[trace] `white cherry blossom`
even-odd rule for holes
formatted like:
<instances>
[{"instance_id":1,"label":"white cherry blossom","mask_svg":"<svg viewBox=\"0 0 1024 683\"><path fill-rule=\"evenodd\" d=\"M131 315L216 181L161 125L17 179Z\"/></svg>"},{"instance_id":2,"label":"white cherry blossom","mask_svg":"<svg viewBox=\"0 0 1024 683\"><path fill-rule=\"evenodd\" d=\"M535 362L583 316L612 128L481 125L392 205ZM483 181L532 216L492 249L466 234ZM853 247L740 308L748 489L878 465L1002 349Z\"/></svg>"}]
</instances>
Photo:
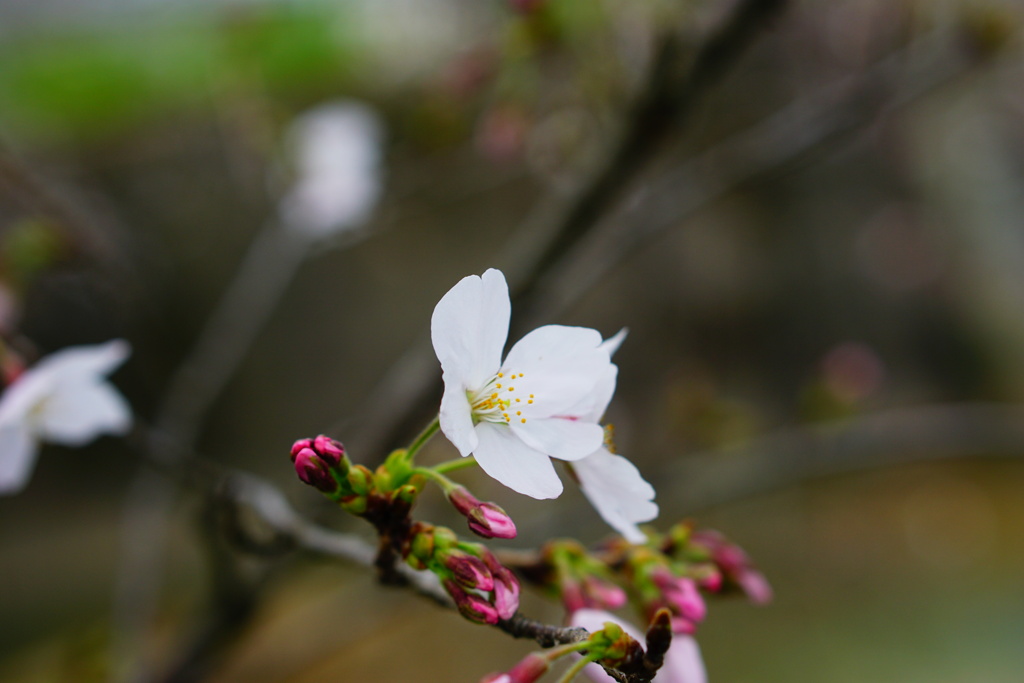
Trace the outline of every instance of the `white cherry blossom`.
<instances>
[{"instance_id":1,"label":"white cherry blossom","mask_svg":"<svg viewBox=\"0 0 1024 683\"><path fill-rule=\"evenodd\" d=\"M681 634L674 634L662 667L653 679L654 683L707 683L706 672L698 644L692 637ZM591 632L602 629L605 622L613 622L619 625L633 638L643 644L645 640L644 635L631 624L605 611L590 609L579 609L571 615L571 626L584 628ZM599 664L588 664L583 671L595 683L613 683L615 679L609 676Z\"/></svg>"},{"instance_id":2,"label":"white cherry blossom","mask_svg":"<svg viewBox=\"0 0 1024 683\"><path fill-rule=\"evenodd\" d=\"M321 105L298 117L291 125L287 137L297 176L295 185L283 200L280 207L284 224L288 229L312 238L327 237L360 226L369 218L381 194L382 184L380 165L383 127L377 114L368 106L352 101L337 101Z\"/></svg>"},{"instance_id":3,"label":"white cherry blossom","mask_svg":"<svg viewBox=\"0 0 1024 683\"><path fill-rule=\"evenodd\" d=\"M105 378L126 359L130 351L128 344L120 339L98 345L71 347L51 354L23 373L0 395L0 494L14 493L22 489L29 479L36 457L40 440L71 446L82 446L102 433L123 434L131 425L131 411L125 400Z\"/></svg>"},{"instance_id":4,"label":"white cherry blossom","mask_svg":"<svg viewBox=\"0 0 1024 683\"><path fill-rule=\"evenodd\" d=\"M468 276L455 285L434 308L431 327L434 350L442 366L445 389L439 416L441 430L464 457L473 454L485 473L517 492L539 499L555 498L563 486L549 458L576 461L594 453L603 441L603 431L596 421L575 410L614 368L598 331L588 328L547 325L529 333L513 346L503 362L501 356L508 333L510 306L507 283L501 271L490 269L481 276Z\"/></svg>"},{"instance_id":5,"label":"white cherry blossom","mask_svg":"<svg viewBox=\"0 0 1024 683\"><path fill-rule=\"evenodd\" d=\"M611 452L608 444L601 446L588 456L572 464L572 468L575 473L584 494L605 521L631 543L644 543L647 537L637 528L637 523L649 521L657 517L659 509L653 501L655 494L653 487L643 478L635 465L625 458ZM595 388L575 410L585 420L597 423L601 420L615 390L617 370L616 365L609 365ZM625 329L601 345L611 356L616 351L625 337Z\"/></svg>"}]
</instances>

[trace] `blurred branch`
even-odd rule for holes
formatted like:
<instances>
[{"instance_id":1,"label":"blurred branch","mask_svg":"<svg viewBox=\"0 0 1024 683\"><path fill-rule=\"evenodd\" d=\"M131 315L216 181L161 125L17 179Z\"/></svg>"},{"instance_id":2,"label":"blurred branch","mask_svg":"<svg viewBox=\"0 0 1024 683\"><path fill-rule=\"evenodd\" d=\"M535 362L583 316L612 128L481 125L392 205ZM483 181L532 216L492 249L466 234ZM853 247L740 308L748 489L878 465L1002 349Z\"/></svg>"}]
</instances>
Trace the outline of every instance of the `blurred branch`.
<instances>
[{"instance_id":1,"label":"blurred branch","mask_svg":"<svg viewBox=\"0 0 1024 683\"><path fill-rule=\"evenodd\" d=\"M620 133L592 174L571 198L555 206L553 200L545 200L516 232L511 244L500 253L532 252L521 256L509 271L514 330L522 330L537 319L537 305L545 295L540 283L575 257L574 249L616 202L669 136L708 91L731 67L766 26L786 5L785 0L741 0L694 54L687 65L679 37L671 33L662 37L645 83L626 116ZM360 447L374 453L418 429L439 398L439 380L427 337L422 337L395 363L368 398L361 421ZM524 245L536 232L546 236L546 242L533 251Z\"/></svg>"},{"instance_id":2,"label":"blurred branch","mask_svg":"<svg viewBox=\"0 0 1024 683\"><path fill-rule=\"evenodd\" d=\"M67 189L49 178L45 179L28 165L23 159L2 140L0 140L0 189L23 208L48 220L69 233L77 244L96 257L104 266L122 271L127 269L131 261L119 252L119 238L126 231L113 221L90 210Z\"/></svg>"},{"instance_id":3,"label":"blurred branch","mask_svg":"<svg viewBox=\"0 0 1024 683\"><path fill-rule=\"evenodd\" d=\"M674 462L654 479L673 482L674 499L682 501L687 514L814 479L914 463L966 457L1024 458L1024 405L965 403L902 408L858 417L832 424L785 429L732 449L692 454Z\"/></svg>"},{"instance_id":4,"label":"blurred branch","mask_svg":"<svg viewBox=\"0 0 1024 683\"><path fill-rule=\"evenodd\" d=\"M966 74L983 61L956 48L946 36L918 40L915 44L883 59L861 73L851 75L802 98L703 153L681 163L643 188L598 230L594 230L587 242L579 246L577 257L562 268L552 270L536 287L545 317L558 315L609 275L612 270L650 242L740 186L766 178L828 146L864 130Z\"/></svg>"}]
</instances>

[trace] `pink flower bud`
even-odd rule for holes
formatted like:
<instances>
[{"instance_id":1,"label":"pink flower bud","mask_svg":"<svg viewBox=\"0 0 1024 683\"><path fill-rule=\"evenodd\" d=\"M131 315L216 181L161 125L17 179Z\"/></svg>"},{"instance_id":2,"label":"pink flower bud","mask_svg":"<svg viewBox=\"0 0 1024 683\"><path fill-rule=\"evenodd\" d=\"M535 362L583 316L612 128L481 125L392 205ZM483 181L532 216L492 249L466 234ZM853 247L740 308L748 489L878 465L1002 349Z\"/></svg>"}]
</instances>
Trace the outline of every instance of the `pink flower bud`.
<instances>
[{"instance_id":1,"label":"pink flower bud","mask_svg":"<svg viewBox=\"0 0 1024 683\"><path fill-rule=\"evenodd\" d=\"M492 503L485 502L470 510L467 516L469 529L478 535L485 538L497 538L508 539L515 538L518 532L511 517L500 507Z\"/></svg>"},{"instance_id":2,"label":"pink flower bud","mask_svg":"<svg viewBox=\"0 0 1024 683\"><path fill-rule=\"evenodd\" d=\"M464 515L468 515L472 509L480 505L481 501L477 500L465 487L457 486L450 490L447 494L448 499L459 512Z\"/></svg>"},{"instance_id":3,"label":"pink flower bud","mask_svg":"<svg viewBox=\"0 0 1024 683\"><path fill-rule=\"evenodd\" d=\"M665 567L659 567L652 572L651 577L656 586L661 590L663 599L680 617L693 624L703 621L706 615L706 606L694 580L686 577L676 577ZM682 631L688 633L693 631Z\"/></svg>"},{"instance_id":4,"label":"pink flower bud","mask_svg":"<svg viewBox=\"0 0 1024 683\"><path fill-rule=\"evenodd\" d=\"M586 608L589 604L583 592L582 587L577 581L570 579L566 579L561 586L561 598L566 611L571 614L580 609Z\"/></svg>"},{"instance_id":5,"label":"pink flower bud","mask_svg":"<svg viewBox=\"0 0 1024 683\"><path fill-rule=\"evenodd\" d=\"M627 600L626 592L618 586L592 576L586 576L583 581L583 588L585 595L589 598L587 606L605 609L616 609L623 606Z\"/></svg>"},{"instance_id":6,"label":"pink flower bud","mask_svg":"<svg viewBox=\"0 0 1024 683\"><path fill-rule=\"evenodd\" d=\"M748 568L737 575L737 582L752 603L763 605L769 603L773 598L773 591L765 576L761 572Z\"/></svg>"},{"instance_id":7,"label":"pink flower bud","mask_svg":"<svg viewBox=\"0 0 1024 683\"><path fill-rule=\"evenodd\" d=\"M514 574L509 570L503 567L498 571L494 571L493 603L500 618L504 620L509 619L518 611L519 603L520 585Z\"/></svg>"},{"instance_id":8,"label":"pink flower bud","mask_svg":"<svg viewBox=\"0 0 1024 683\"><path fill-rule=\"evenodd\" d=\"M450 572L458 583L467 588L489 591L494 588L494 578L484 561L463 551L453 549L440 551L435 554L435 558Z\"/></svg>"},{"instance_id":9,"label":"pink flower bud","mask_svg":"<svg viewBox=\"0 0 1024 683\"><path fill-rule=\"evenodd\" d=\"M313 448L325 462L332 466L338 466L345 454L344 446L341 443L323 435L319 435L313 441Z\"/></svg>"},{"instance_id":10,"label":"pink flower bud","mask_svg":"<svg viewBox=\"0 0 1024 683\"><path fill-rule=\"evenodd\" d=\"M448 579L443 582L445 588L454 601L460 613L466 618L477 623L492 625L499 621L499 614L495 607L478 595L467 592L453 580Z\"/></svg>"},{"instance_id":11,"label":"pink flower bud","mask_svg":"<svg viewBox=\"0 0 1024 683\"><path fill-rule=\"evenodd\" d=\"M291 460L294 462L300 451L304 449L313 449L313 440L308 438L296 440L291 448L290 455L291 453Z\"/></svg>"},{"instance_id":12,"label":"pink flower bud","mask_svg":"<svg viewBox=\"0 0 1024 683\"><path fill-rule=\"evenodd\" d=\"M548 660L544 655L537 653L531 653L512 668L508 673L508 683L534 683L540 679L550 668L550 664Z\"/></svg>"},{"instance_id":13,"label":"pink flower bud","mask_svg":"<svg viewBox=\"0 0 1024 683\"><path fill-rule=\"evenodd\" d=\"M329 494L338 491L339 485L332 475L327 465L311 448L301 448L294 457L294 465L298 476L305 483L315 487L321 491Z\"/></svg>"},{"instance_id":14,"label":"pink flower bud","mask_svg":"<svg viewBox=\"0 0 1024 683\"><path fill-rule=\"evenodd\" d=\"M467 517L469 529L478 535L485 538L499 538L510 539L516 537L517 532L513 521L505 511L494 503L478 501L465 487L457 486L448 492L448 499L461 514Z\"/></svg>"}]
</instances>

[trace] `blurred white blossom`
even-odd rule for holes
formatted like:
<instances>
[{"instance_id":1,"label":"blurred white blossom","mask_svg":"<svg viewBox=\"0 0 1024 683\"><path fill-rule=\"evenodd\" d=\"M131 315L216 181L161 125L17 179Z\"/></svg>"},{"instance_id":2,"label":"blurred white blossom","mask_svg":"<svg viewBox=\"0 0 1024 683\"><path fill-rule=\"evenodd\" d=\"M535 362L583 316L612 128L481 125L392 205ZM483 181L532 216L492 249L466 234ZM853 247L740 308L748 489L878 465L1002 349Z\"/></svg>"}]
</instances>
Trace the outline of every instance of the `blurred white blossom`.
<instances>
[{"instance_id":1,"label":"blurred white blossom","mask_svg":"<svg viewBox=\"0 0 1024 683\"><path fill-rule=\"evenodd\" d=\"M114 340L104 344L66 348L49 356L24 372L7 387L0 399L0 494L14 493L22 489L29 479L36 457L40 440L71 446L84 445L103 433L124 434L131 425L131 410L124 399L105 377L123 363L130 353L129 345L122 340Z\"/></svg>"},{"instance_id":2,"label":"blurred white blossom","mask_svg":"<svg viewBox=\"0 0 1024 683\"><path fill-rule=\"evenodd\" d=\"M381 151L383 127L378 115L366 105L351 101L335 101L317 107L299 116L291 125L286 136L288 152L295 169L296 181L281 203L280 212L285 227L313 238L326 237L358 227L369 219L382 192Z\"/></svg>"}]
</instances>

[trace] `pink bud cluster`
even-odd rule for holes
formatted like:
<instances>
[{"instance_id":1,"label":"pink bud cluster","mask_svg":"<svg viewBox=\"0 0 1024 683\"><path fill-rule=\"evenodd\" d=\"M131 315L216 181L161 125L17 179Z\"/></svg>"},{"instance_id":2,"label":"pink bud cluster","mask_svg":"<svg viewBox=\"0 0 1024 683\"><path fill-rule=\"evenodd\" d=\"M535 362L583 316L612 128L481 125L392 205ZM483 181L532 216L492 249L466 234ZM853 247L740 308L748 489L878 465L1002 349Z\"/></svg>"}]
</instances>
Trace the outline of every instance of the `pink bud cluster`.
<instances>
[{"instance_id":1,"label":"pink bud cluster","mask_svg":"<svg viewBox=\"0 0 1024 683\"><path fill-rule=\"evenodd\" d=\"M692 578L675 576L667 567L660 566L651 571L651 579L660 591L662 600L672 613L671 623L673 632L677 633L692 634L696 631L697 625L706 618L707 609L704 600L699 591L696 581Z\"/></svg>"},{"instance_id":2,"label":"pink bud cluster","mask_svg":"<svg viewBox=\"0 0 1024 683\"><path fill-rule=\"evenodd\" d=\"M502 565L487 548L479 544L460 542L451 530L419 522L415 526L406 561L416 569L428 569L436 574L464 617L479 623L494 624L512 617L518 611L520 587L518 580L510 570Z\"/></svg>"},{"instance_id":3,"label":"pink bud cluster","mask_svg":"<svg viewBox=\"0 0 1024 683\"><path fill-rule=\"evenodd\" d=\"M312 439L306 438L296 441L291 448L291 458L298 476L305 483L312 486L325 493L330 494L337 492L340 486L330 470L341 468L347 470L344 445L322 434Z\"/></svg>"},{"instance_id":4,"label":"pink bud cluster","mask_svg":"<svg viewBox=\"0 0 1024 683\"><path fill-rule=\"evenodd\" d=\"M478 501L466 488L457 485L447 492L448 499L459 512L466 517L469 529L474 533L484 538L495 538L510 539L516 537L517 531L514 523L510 516L501 508L494 503Z\"/></svg>"},{"instance_id":5,"label":"pink bud cluster","mask_svg":"<svg viewBox=\"0 0 1024 683\"><path fill-rule=\"evenodd\" d=\"M756 604L766 604L772 600L773 592L765 576L755 568L748 555L738 546L730 542L721 534L712 530L694 531L690 536L689 543L692 548L704 551L719 573L719 586L712 590L736 588L744 592L750 601Z\"/></svg>"},{"instance_id":6,"label":"pink bud cluster","mask_svg":"<svg viewBox=\"0 0 1024 683\"><path fill-rule=\"evenodd\" d=\"M544 572L569 613L582 609L616 609L623 606L627 600L626 592L612 580L610 571L606 564L589 554L585 548L573 541L558 541L546 545L542 553Z\"/></svg>"}]
</instances>

